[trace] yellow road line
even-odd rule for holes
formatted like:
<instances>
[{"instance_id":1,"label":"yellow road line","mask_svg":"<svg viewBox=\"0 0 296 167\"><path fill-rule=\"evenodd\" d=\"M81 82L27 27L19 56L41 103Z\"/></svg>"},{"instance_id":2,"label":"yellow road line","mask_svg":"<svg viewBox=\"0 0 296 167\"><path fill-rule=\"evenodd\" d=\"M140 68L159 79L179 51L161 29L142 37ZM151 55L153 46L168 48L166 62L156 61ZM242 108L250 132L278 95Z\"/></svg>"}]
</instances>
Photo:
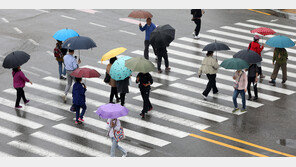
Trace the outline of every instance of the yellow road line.
<instances>
[{"instance_id":1,"label":"yellow road line","mask_svg":"<svg viewBox=\"0 0 296 167\"><path fill-rule=\"evenodd\" d=\"M248 9L248 10L256 12L267 15L271 15L271 14L259 11L258 10Z\"/></svg>"},{"instance_id":2,"label":"yellow road line","mask_svg":"<svg viewBox=\"0 0 296 167\"><path fill-rule=\"evenodd\" d=\"M261 154L251 151L244 149L234 146L224 143L214 140L204 137L194 134L190 134L189 136L190 136L204 140L212 143L226 147L239 151L250 154L255 156L262 157L268 157L268 156Z\"/></svg>"},{"instance_id":3,"label":"yellow road line","mask_svg":"<svg viewBox=\"0 0 296 167\"><path fill-rule=\"evenodd\" d=\"M217 133L207 130L200 130L203 132L211 134L217 136L231 140L241 143L251 146L255 147L271 152L283 155L289 157L296 157L293 155L289 154L278 151L271 149L258 145L248 142L238 139L232 137Z\"/></svg>"}]
</instances>

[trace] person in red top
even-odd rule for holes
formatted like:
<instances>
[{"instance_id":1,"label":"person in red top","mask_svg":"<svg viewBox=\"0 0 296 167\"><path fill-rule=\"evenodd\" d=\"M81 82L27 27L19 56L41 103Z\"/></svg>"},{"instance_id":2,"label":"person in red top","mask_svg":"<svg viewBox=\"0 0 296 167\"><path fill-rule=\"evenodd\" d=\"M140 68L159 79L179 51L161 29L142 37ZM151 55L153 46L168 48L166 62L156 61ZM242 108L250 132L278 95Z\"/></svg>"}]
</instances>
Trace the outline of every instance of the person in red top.
<instances>
[{"instance_id":1,"label":"person in red top","mask_svg":"<svg viewBox=\"0 0 296 167\"><path fill-rule=\"evenodd\" d=\"M259 39L261 39L260 36L256 35L254 37L254 41L250 43L248 49L249 49L256 52L257 53L261 56L261 53L264 48L264 44L262 44L262 47L259 43ZM258 71L258 75L260 75L260 78L264 78L265 77L262 73L261 62L259 62L258 64L257 62Z\"/></svg>"}]
</instances>

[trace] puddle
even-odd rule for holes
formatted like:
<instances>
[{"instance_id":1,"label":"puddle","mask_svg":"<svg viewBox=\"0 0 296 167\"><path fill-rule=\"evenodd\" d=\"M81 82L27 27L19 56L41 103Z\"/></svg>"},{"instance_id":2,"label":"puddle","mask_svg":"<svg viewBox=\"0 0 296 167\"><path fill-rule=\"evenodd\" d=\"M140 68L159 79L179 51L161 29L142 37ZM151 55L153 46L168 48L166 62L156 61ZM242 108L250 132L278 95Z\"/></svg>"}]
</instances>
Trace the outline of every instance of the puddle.
<instances>
[{"instance_id":1,"label":"puddle","mask_svg":"<svg viewBox=\"0 0 296 167\"><path fill-rule=\"evenodd\" d=\"M291 148L295 148L296 150L296 140L292 139L280 139L276 141L277 143L283 146L286 146Z\"/></svg>"}]
</instances>

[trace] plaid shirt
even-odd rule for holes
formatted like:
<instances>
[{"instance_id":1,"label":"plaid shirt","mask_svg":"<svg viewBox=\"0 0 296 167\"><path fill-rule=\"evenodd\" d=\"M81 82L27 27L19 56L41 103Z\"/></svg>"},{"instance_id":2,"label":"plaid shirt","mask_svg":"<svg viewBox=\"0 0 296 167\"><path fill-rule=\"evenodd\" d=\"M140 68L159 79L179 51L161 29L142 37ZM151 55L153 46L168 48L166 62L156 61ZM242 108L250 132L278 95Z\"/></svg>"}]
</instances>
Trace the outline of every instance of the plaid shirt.
<instances>
[{"instance_id":1,"label":"plaid shirt","mask_svg":"<svg viewBox=\"0 0 296 167\"><path fill-rule=\"evenodd\" d=\"M57 47L59 46L56 46L54 50L54 56L55 56L57 61L63 61L63 55L61 51L62 50Z\"/></svg>"}]
</instances>

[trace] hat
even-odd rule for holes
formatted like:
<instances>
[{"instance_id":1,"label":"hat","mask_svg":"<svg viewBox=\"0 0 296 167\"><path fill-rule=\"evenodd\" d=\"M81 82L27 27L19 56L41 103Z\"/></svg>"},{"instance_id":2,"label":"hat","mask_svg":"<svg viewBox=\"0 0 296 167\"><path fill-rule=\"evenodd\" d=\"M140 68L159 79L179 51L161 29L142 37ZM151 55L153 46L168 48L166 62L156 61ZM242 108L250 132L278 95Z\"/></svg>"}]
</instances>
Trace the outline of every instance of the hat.
<instances>
[{"instance_id":1,"label":"hat","mask_svg":"<svg viewBox=\"0 0 296 167\"><path fill-rule=\"evenodd\" d=\"M257 35L255 35L254 38L256 40L261 39L261 37Z\"/></svg>"}]
</instances>

